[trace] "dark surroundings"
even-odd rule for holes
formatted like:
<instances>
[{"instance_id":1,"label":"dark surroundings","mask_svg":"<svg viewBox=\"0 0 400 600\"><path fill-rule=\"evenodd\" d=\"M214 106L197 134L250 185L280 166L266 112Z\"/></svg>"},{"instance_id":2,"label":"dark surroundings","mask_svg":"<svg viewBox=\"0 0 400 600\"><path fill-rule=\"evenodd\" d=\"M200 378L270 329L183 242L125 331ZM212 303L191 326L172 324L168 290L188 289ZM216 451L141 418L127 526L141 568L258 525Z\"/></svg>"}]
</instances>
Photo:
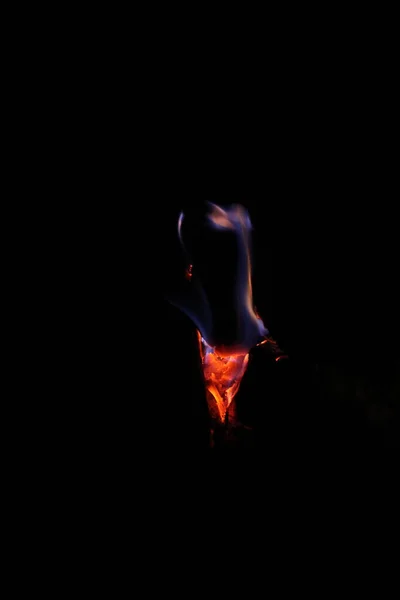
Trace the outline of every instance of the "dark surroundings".
<instances>
[{"instance_id":1,"label":"dark surroundings","mask_svg":"<svg viewBox=\"0 0 400 600\"><path fill-rule=\"evenodd\" d=\"M335 144L325 154L317 147L308 161L301 160L301 148L289 156L275 149L254 163L253 157L233 162L220 159L208 167L184 168L159 173L161 181L146 192L151 199L160 197L158 204L149 200L149 212L145 218L131 207L122 211L125 220L121 230L119 218L111 242L113 247L106 274L101 273L102 303L112 316L100 331L101 362L93 369L99 401L94 397L89 438L93 463L116 477L133 461L138 471L151 465L168 470L182 464L183 473L189 473L201 459L220 465L219 461L250 464L259 470L306 464L326 469L328 464L348 465L354 460L370 463L394 456L399 447L400 415L398 324L395 289L396 257L391 207L385 209L377 199L392 197L386 185L386 161L355 148L349 157L343 144ZM269 331L290 359L276 363L263 347L255 350L236 399L240 421L252 429L250 434L231 448L209 450L209 422L194 324L167 300L168 292L184 277L185 263L177 238L177 220L181 210L196 211L207 199L223 205L239 201L249 210L253 225L254 302ZM132 256L132 223L147 223Z\"/></svg>"},{"instance_id":2,"label":"dark surroundings","mask_svg":"<svg viewBox=\"0 0 400 600\"><path fill-rule=\"evenodd\" d=\"M338 56L343 42L336 29L326 47L308 37L295 19L296 40L287 29L287 14L278 22L269 17L266 30L254 36L252 22L247 31L254 42L244 55L240 28L232 32L233 42L205 59L206 36L197 43L198 57L186 52L186 45L175 40L162 21L163 41L153 27L133 51L134 31L121 35L121 17L112 34L108 25L97 28L92 18L82 25L86 52L76 47L76 60L70 63L76 40L69 29L62 45L66 57L54 56L54 66L39 73L54 48L44 41L44 60L34 61L23 97L29 143L24 147L33 171L17 175L28 183L27 203L36 219L42 197L50 198L39 217L55 242L42 238L43 262L32 255L34 275L51 258L43 299L37 280L22 299L28 306L36 293L52 330L44 355L36 343L43 335L40 314L31 314L38 331L29 341L28 353L42 363L37 399L31 393L17 408L26 424L15 437L8 453L23 448L23 465L31 467L31 476L17 499L23 503L16 522L27 516L39 529L31 538L38 557L44 538L38 503L50 524L52 539L47 546L56 561L75 571L81 551L80 569L87 573L95 545L108 571L110 554L137 580L137 567L143 559L157 576L146 580L167 583L155 559L159 557L174 585L202 581L213 584L210 557L231 556L235 547L235 569L223 574L234 583L250 549L258 555L252 570L262 572L264 585L271 572L269 553L284 566L280 581L298 581L289 563L289 553L307 562L302 575L321 586L308 546L313 521L321 539L311 543L323 562L336 570L323 584L335 580L347 545L352 573L358 556L351 541L359 536L352 525L358 520L365 538L371 539L371 522L375 516L381 530L390 497L373 481L374 495L352 496L361 467L374 465L389 467L389 481L397 483L400 422L398 256L396 121L398 110L392 68L385 57L398 55L365 29L368 41ZM248 209L253 225L254 300L261 317L289 359L276 363L263 347L255 350L236 399L240 420L251 429L233 448L208 449L208 415L194 325L165 299L168 291L184 276L185 265L178 243L176 227L179 211L195 212L206 200L222 205L238 201ZM194 566L207 556L207 570L192 578L179 568L179 547ZM346 530L336 547L329 528L342 523ZM389 544L375 544L370 554L373 562ZM360 510L378 495L385 507ZM310 19L310 28L324 38L324 28ZM197 543L193 523L203 532L205 544ZM63 545L69 558L64 562L56 548ZM359 14L350 34L361 29ZM48 137L43 132L43 121L50 120ZM17 201L17 210L26 216L26 208ZM181 528L189 539L178 543ZM340 504L349 518L341 522ZM104 581L97 569L92 581ZM14 478L26 480L18 468ZM58 38L58 23L51 28Z\"/></svg>"},{"instance_id":3,"label":"dark surroundings","mask_svg":"<svg viewBox=\"0 0 400 600\"><path fill-rule=\"evenodd\" d=\"M181 210L195 211L207 200L221 205L239 202L248 209L253 225L254 302L268 329L290 359L276 363L261 349L255 351L237 397L239 417L253 431L249 439L223 453L229 460L248 456L264 465L302 462L345 461L351 457L373 460L384 452L391 456L399 447L400 411L397 280L397 234L394 200L398 196L392 140L393 93L390 74L368 62L345 60L345 68L337 69L336 57L312 62L297 64L295 58L269 75L268 94L263 81L249 75L247 100L239 93L234 80L187 77L184 94L173 94L177 81L168 78L160 57L158 89L144 89L141 107L128 120L129 107L120 102L102 128L88 126L88 139L94 130L96 151L83 166L91 195L90 181L95 182L96 198L82 229L92 236L82 274L82 289L90 289L90 300L79 307L87 324L87 354L95 346L94 357L81 367L90 380L79 434L86 439L89 464L119 474L133 461L137 470L150 463L173 465L176 461L219 460L221 454L208 449L208 417L194 325L165 299L168 291L184 274L185 264L177 241L177 220Z\"/></svg>"}]
</instances>

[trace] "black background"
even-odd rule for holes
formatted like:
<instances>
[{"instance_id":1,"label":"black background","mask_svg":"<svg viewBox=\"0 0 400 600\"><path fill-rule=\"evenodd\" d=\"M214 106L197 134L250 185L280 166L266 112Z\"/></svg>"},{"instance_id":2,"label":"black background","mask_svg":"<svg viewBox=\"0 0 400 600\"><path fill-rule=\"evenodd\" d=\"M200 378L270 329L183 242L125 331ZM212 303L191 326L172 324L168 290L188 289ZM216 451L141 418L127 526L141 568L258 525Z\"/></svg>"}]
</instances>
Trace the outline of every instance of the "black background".
<instances>
[{"instance_id":1,"label":"black background","mask_svg":"<svg viewBox=\"0 0 400 600\"><path fill-rule=\"evenodd\" d=\"M354 537L354 522L362 520L362 539L370 538L373 516L382 524L390 496L377 484L370 487L385 503L384 511L368 506L369 492L352 502L351 491L364 462L390 466L399 444L399 367L397 171L398 111L390 36L385 23L380 40L375 27L362 24L365 10L350 23L347 12L335 13L348 28L348 46L343 26L326 35L332 16L304 15L311 35L288 7L280 18L251 16L250 23L234 26L199 7L207 25L194 40L191 32L200 15L184 19L165 8L176 29L153 7L148 23L119 15L114 27L107 12L100 27L92 10L88 18L70 11L75 26L67 29L59 55L43 35L43 57L39 59L28 48L22 55L32 77L15 72L24 84L18 118L23 131L14 138L32 168L17 174L15 181L26 183L30 213L40 219L50 240L32 225L28 228L44 251L39 261L29 247L24 258L32 260L35 282L23 295L24 305L38 299L51 330L42 355L37 343L44 338L40 312L28 316L38 329L27 346L39 363L40 384L16 407L26 418L10 446L11 453L22 448L24 465L32 465L32 476L20 497L28 508L36 498L58 539L60 523L66 523L74 554L81 547L88 566L88 543L94 541L101 556L124 554L119 565L149 557L153 566L157 551L177 583L187 571L177 570L179 545L195 567L205 545L208 565L201 575L209 587L221 556L234 556L235 570L224 570L224 584L241 573L249 549L261 547L286 565L281 581L293 572L286 562L296 537L294 558L305 557L313 520L320 538L312 544L325 564L333 563L321 549L332 538L326 524L341 524L340 504L347 514L340 550ZM275 364L262 347L254 353L237 397L239 416L253 431L237 448L219 453L208 449L208 417L194 325L167 301L165 294L185 273L176 232L178 214L208 201L223 205L238 201L248 209L254 226L254 300L265 323L290 359ZM270 562L264 551L253 565L264 573ZM193 534L193 524L199 524L206 538L203 546ZM43 288L35 274L50 260ZM66 14L49 28L57 39ZM257 542L239 540L239 533L256 534ZM42 526L42 520L34 508L27 512ZM29 375L22 370L20 376L33 389ZM379 543L370 554L374 561L382 547ZM398 463L388 479L397 482ZM124 543L107 541L109 531ZM26 206L17 202L17 211L26 216ZM221 45L213 44L210 24ZM206 463L206 478L196 467ZM179 543L180 528L189 539ZM18 466L15 477L26 482ZM82 41L73 32L79 23ZM175 560L170 570L166 556ZM34 28L35 46L40 33Z\"/></svg>"},{"instance_id":2,"label":"black background","mask_svg":"<svg viewBox=\"0 0 400 600\"><path fill-rule=\"evenodd\" d=\"M367 149L358 145L350 151L327 127L324 140L314 146L313 133L304 133L296 148L278 155L272 140L266 153L256 143L247 155L240 151L254 140L237 139L232 154L228 136L216 152L211 153L212 137L206 140L192 129L194 143L170 157L164 147L130 200L131 183L122 179L121 190L127 193L105 214L95 261L101 256L101 268L89 277L91 290L96 289L96 303L88 307L89 320L100 306L99 328L95 326L101 360L92 366L95 394L90 401L95 464L115 470L132 460L139 465L164 463L167 456L190 464L194 456L208 454L208 420L194 325L167 301L166 293L184 274L185 265L177 239L177 220L181 209L188 210L209 200L222 205L240 201L249 211L253 224L254 300L270 332L289 356L289 361L277 363L260 353L253 357L237 398L241 419L255 431L251 453L263 462L295 461L306 454L316 461L353 455L372 456L398 446L399 418L399 380L398 323L396 311L396 242L391 189L386 175L387 161L373 150L376 140ZM248 448L238 448L234 452L248 454ZM114 180L109 187L116 194Z\"/></svg>"},{"instance_id":3,"label":"black background","mask_svg":"<svg viewBox=\"0 0 400 600\"><path fill-rule=\"evenodd\" d=\"M394 167L391 77L348 60L338 69L333 59L298 62L294 59L264 73L232 70L220 77L201 74L193 65L172 75L160 59L155 70L148 70L149 86L140 85L134 99L123 76L97 114L98 97L90 105L83 122L88 145L71 157L71 170L80 162L86 184L78 190L84 200L80 225L85 251L79 259L81 280L75 295L82 322L83 349L88 359L81 367L89 382L81 408L82 428L94 464L114 470L132 460L138 466L173 455L184 461L190 456L207 454L207 414L194 327L187 318L169 304L164 294L185 271L176 231L179 213L209 201L222 205L239 202L247 208L253 223L254 293L256 306L275 339L291 358L285 363L275 363L261 354L254 357L237 398L244 419L255 431L255 455L263 461L276 454L290 461L304 453L315 458L391 451L398 443L399 419L399 368L397 298L397 232L394 203L398 195Z\"/></svg>"}]
</instances>

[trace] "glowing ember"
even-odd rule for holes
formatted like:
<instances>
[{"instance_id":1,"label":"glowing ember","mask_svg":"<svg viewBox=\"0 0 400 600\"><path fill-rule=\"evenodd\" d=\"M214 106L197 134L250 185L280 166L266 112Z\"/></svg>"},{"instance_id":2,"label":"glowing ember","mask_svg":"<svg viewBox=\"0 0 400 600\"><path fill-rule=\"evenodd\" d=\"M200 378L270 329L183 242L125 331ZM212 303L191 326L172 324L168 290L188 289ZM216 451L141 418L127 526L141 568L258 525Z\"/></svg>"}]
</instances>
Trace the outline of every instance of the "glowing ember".
<instances>
[{"instance_id":1,"label":"glowing ember","mask_svg":"<svg viewBox=\"0 0 400 600\"><path fill-rule=\"evenodd\" d=\"M211 416L223 423L233 399L239 388L243 376L246 370L249 358L249 354L244 354L232 356L220 356L217 351L208 345L199 332L198 333L199 343L205 381L208 393L207 400Z\"/></svg>"},{"instance_id":2,"label":"glowing ember","mask_svg":"<svg viewBox=\"0 0 400 600\"><path fill-rule=\"evenodd\" d=\"M193 273L192 272L193 265L191 263L187 268L185 274L186 279L190 281L192 277Z\"/></svg>"}]
</instances>

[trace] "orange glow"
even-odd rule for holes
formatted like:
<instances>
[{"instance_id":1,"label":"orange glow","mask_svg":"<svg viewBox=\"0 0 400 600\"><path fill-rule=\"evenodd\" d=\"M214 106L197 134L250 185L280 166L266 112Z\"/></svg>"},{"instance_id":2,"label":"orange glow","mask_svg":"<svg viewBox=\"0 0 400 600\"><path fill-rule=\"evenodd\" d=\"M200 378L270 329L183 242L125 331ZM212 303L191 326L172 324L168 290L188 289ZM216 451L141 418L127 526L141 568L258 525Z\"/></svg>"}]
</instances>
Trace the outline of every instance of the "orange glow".
<instances>
[{"instance_id":1,"label":"orange glow","mask_svg":"<svg viewBox=\"0 0 400 600\"><path fill-rule=\"evenodd\" d=\"M249 354L247 353L228 356L223 356L208 345L199 332L197 331L204 376L207 392L207 400L211 416L222 423L226 421L227 413L233 400L238 391L241 381L246 370L249 358Z\"/></svg>"},{"instance_id":2,"label":"orange glow","mask_svg":"<svg viewBox=\"0 0 400 600\"><path fill-rule=\"evenodd\" d=\"M269 344L269 347L272 353L275 357L275 361L277 362L281 360L282 359L287 359L288 355L284 354L280 348L279 347L276 341L270 336L267 337L257 344L257 347L262 345Z\"/></svg>"},{"instance_id":3,"label":"orange glow","mask_svg":"<svg viewBox=\"0 0 400 600\"><path fill-rule=\"evenodd\" d=\"M190 281L192 278L193 272L192 274L193 265L191 264L190 263L186 270L185 275L186 279Z\"/></svg>"}]
</instances>

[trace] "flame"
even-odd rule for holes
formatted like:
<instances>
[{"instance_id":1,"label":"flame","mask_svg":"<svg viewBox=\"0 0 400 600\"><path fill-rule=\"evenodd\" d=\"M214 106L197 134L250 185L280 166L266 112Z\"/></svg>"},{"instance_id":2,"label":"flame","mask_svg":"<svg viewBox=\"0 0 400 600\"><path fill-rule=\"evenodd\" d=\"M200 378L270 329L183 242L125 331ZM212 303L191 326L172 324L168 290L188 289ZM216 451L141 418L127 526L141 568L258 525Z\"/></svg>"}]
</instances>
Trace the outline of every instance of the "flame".
<instances>
[{"instance_id":1,"label":"flame","mask_svg":"<svg viewBox=\"0 0 400 600\"><path fill-rule=\"evenodd\" d=\"M234 341L227 342L226 337L219 336L218 321L215 317L214 308L211 304L199 278L193 268L191 259L185 247L182 234L182 226L185 214L180 213L178 221L178 235L182 248L186 255L188 265L184 275L188 283L184 294L170 301L189 316L196 326L207 396L207 400L211 415L217 421L227 424L229 418L234 420L234 405L232 401L237 393L248 364L250 350L256 346L268 343L278 361L282 357L276 343L270 338L269 333L253 304L252 275L250 244L251 221L245 208L239 204L223 208L208 202L209 209L207 226L217 230L229 230L234 233L237 246L237 260L235 278L235 293L227 299L236 316L236 320L233 324L234 332Z\"/></svg>"},{"instance_id":2,"label":"flame","mask_svg":"<svg viewBox=\"0 0 400 600\"><path fill-rule=\"evenodd\" d=\"M199 342L200 354L203 367L203 371L207 392L208 390L207 399L211 415L223 424L230 406L238 390L249 361L249 353L229 356L222 356L213 348L207 344L199 331L197 333Z\"/></svg>"},{"instance_id":3,"label":"flame","mask_svg":"<svg viewBox=\"0 0 400 600\"><path fill-rule=\"evenodd\" d=\"M253 307L252 272L250 246L250 234L252 227L247 210L241 205L234 205L222 208L212 203L208 203L209 212L207 216L206 227L224 231L230 230L236 238L237 258L234 293L225 300L236 316L236 321L233 325L232 335L235 339L234 343L230 342L226 344L221 338L218 321L215 317L214 307L210 303L201 281L194 273L191 258L185 246L182 234L182 228L185 217L182 211L178 219L178 234L179 240L186 257L188 266L185 272L185 278L192 284L178 297L170 298L170 301L188 315L209 345L216 348L220 356L227 357L247 354L263 337L269 333L262 320Z\"/></svg>"},{"instance_id":4,"label":"flame","mask_svg":"<svg viewBox=\"0 0 400 600\"><path fill-rule=\"evenodd\" d=\"M236 348L228 350L224 347L218 348L225 357L232 350L236 353L241 351L248 350L256 344L259 338L269 333L253 305L252 272L250 245L250 232L252 227L249 215L245 208L237 203L224 209L210 202L210 211L208 218L210 224L213 228L223 230L233 230L236 234L238 249L238 260L236 282L236 306L239 322L240 339Z\"/></svg>"}]
</instances>

